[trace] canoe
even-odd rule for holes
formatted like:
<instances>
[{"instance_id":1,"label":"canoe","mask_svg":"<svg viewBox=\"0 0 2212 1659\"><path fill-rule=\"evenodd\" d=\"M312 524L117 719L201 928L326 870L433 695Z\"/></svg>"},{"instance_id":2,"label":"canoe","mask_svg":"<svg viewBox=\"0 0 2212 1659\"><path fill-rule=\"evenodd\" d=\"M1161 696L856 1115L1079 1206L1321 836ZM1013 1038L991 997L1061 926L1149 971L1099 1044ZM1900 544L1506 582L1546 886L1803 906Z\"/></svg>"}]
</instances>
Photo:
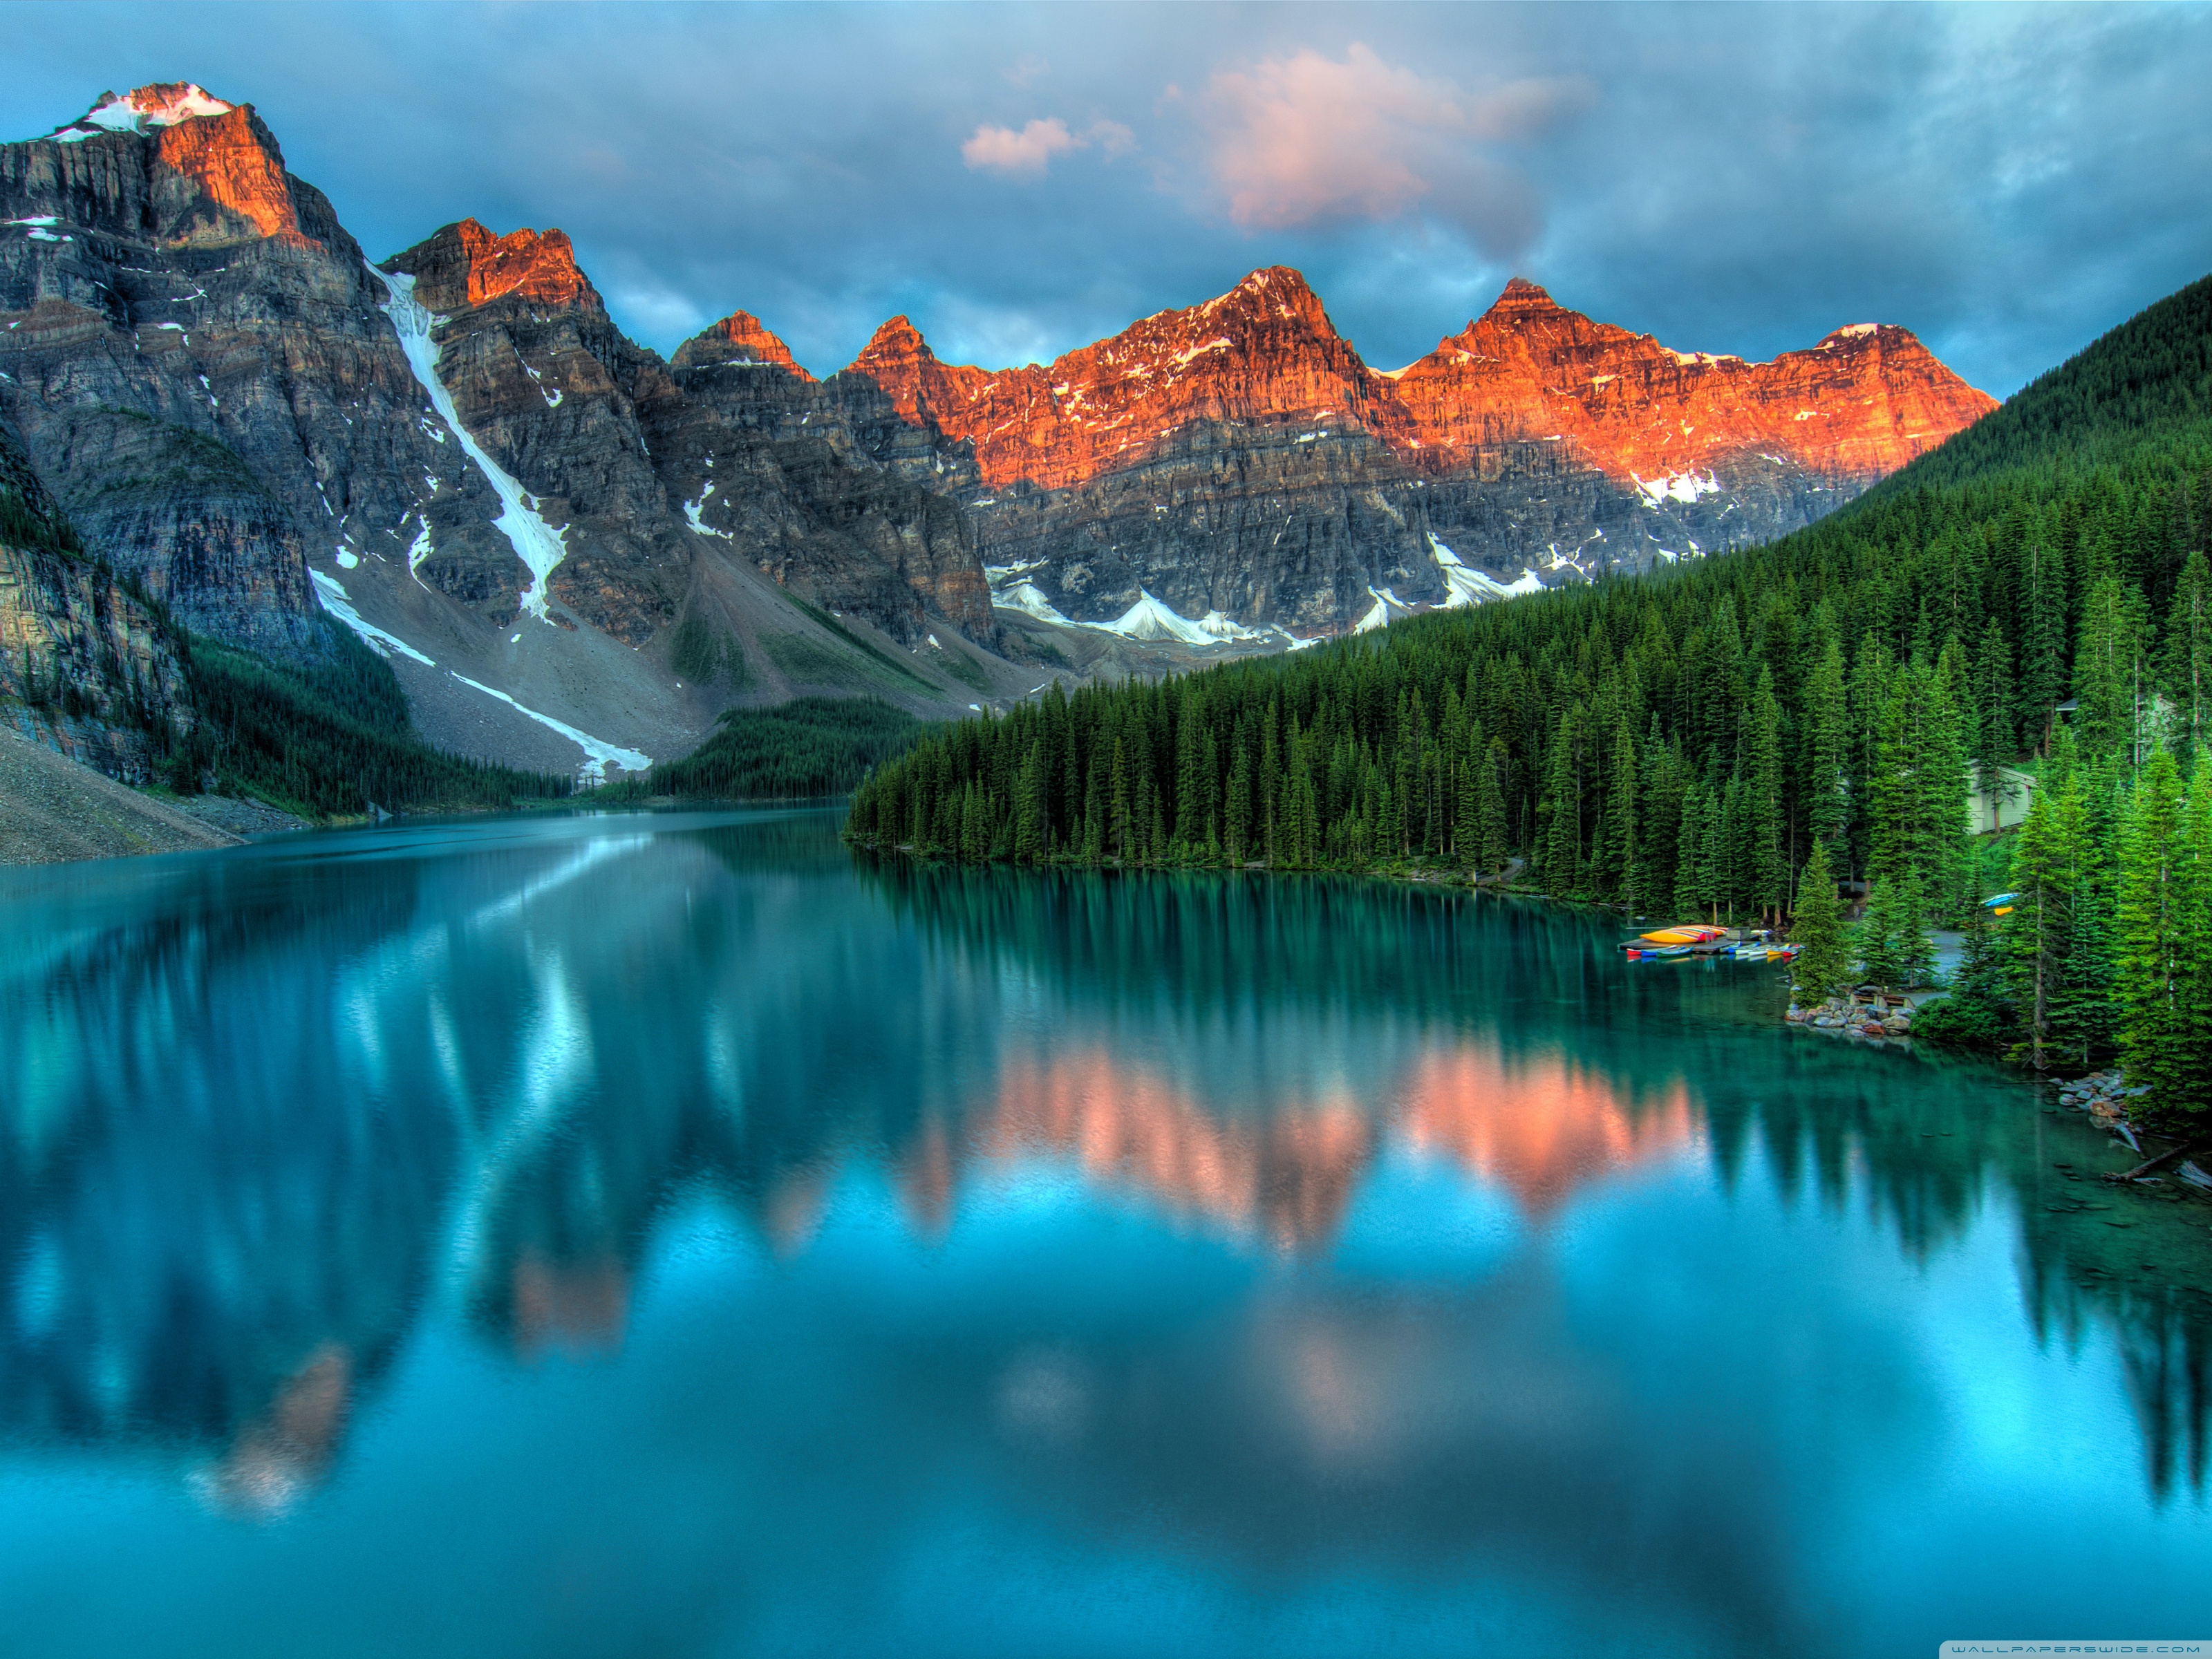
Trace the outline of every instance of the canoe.
<instances>
[{"instance_id":1,"label":"canoe","mask_svg":"<svg viewBox=\"0 0 2212 1659\"><path fill-rule=\"evenodd\" d=\"M1727 930L1716 927L1692 926L1685 927L1664 929L1645 933L1640 936L1642 941L1658 945L1696 945L1720 937Z\"/></svg>"}]
</instances>

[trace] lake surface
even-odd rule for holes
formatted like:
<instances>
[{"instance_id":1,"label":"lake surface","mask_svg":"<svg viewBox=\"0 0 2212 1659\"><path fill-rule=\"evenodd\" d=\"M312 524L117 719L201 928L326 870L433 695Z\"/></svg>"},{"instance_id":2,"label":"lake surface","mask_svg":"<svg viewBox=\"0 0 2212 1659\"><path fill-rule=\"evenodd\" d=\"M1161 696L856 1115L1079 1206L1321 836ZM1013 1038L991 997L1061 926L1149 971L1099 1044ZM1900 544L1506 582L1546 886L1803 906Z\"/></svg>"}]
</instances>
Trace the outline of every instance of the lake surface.
<instances>
[{"instance_id":1,"label":"lake surface","mask_svg":"<svg viewBox=\"0 0 2212 1659\"><path fill-rule=\"evenodd\" d=\"M2124 1160L2005 1071L1783 1029L1778 969L1620 959L1616 922L1508 900L1327 878L1031 876L855 860L825 812L512 819L313 836L219 854L9 873L0 889L0 1651L26 1656L1927 1656L1946 1638L2212 1635L2212 1502L2205 1471L2212 1206L2075 1179Z\"/></svg>"}]
</instances>

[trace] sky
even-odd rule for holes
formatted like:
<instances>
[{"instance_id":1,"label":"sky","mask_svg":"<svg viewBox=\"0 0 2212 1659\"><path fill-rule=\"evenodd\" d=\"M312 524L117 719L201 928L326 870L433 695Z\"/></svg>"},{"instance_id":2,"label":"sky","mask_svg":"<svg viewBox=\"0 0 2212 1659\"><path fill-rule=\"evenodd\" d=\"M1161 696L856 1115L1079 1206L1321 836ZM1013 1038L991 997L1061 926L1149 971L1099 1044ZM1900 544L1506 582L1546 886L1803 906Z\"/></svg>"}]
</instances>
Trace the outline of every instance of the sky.
<instances>
[{"instance_id":1,"label":"sky","mask_svg":"<svg viewBox=\"0 0 2212 1659\"><path fill-rule=\"evenodd\" d=\"M1479 314L1514 274L1543 283L1561 303L1676 347L1766 358L1859 320L1907 325L1970 382L2002 397L2143 307L2212 269L2212 6L1022 5L31 5L9 6L0 138L38 137L82 112L101 90L183 78L258 109L296 173L321 187L374 258L471 215L495 229L562 228L625 331L663 353L732 308L755 312L817 374L842 368L888 316L908 314L942 359L995 367L1052 358L1161 308L1200 302L1270 264L1303 270L1342 333L1378 368L1402 367Z\"/></svg>"}]
</instances>

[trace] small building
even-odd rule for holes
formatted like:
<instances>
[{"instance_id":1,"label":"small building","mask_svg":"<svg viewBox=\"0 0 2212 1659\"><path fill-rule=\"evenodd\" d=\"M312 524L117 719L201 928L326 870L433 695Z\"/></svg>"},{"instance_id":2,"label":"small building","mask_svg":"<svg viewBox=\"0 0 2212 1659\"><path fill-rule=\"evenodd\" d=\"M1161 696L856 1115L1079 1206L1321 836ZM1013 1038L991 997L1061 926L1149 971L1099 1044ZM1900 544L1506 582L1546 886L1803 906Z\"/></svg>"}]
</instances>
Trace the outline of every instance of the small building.
<instances>
[{"instance_id":1,"label":"small building","mask_svg":"<svg viewBox=\"0 0 2212 1659\"><path fill-rule=\"evenodd\" d=\"M2026 818L2038 780L2027 773L2001 765L1996 769L1993 787L1986 791L1978 788L1978 773L1970 769L1968 798L1971 832L1978 836L2015 827Z\"/></svg>"}]
</instances>

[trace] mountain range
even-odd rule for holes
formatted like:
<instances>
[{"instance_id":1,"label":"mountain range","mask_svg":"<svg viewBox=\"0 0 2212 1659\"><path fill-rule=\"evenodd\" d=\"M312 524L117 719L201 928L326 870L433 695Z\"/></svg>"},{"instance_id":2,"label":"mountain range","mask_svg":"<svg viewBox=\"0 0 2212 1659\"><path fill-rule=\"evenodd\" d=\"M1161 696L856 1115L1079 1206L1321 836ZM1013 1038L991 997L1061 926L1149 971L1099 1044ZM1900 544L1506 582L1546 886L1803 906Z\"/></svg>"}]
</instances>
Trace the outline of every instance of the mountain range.
<instances>
[{"instance_id":1,"label":"mountain range","mask_svg":"<svg viewBox=\"0 0 2212 1659\"><path fill-rule=\"evenodd\" d=\"M1767 363L1686 351L1583 317L1522 280L1425 358L1391 373L1370 368L1294 270L1260 269L1212 301L1154 315L1053 362L994 371L940 362L908 318L888 320L847 369L817 380L757 317L737 310L664 358L623 336L560 230L495 233L468 219L373 263L250 107L173 82L110 95L49 137L0 147L0 465L122 586L100 603L27 562L0 571L0 686L79 682L91 712L16 724L125 776L134 764L98 702L123 683L106 669L145 604L201 636L295 665L326 653L333 618L387 657L420 732L455 753L593 777L684 753L726 709L816 692L874 694L926 716L1008 704L1052 681L1158 672L1228 655L1282 650L1395 618L1723 550L1806 526L1992 408L1899 326L1855 324Z\"/></svg>"}]
</instances>

